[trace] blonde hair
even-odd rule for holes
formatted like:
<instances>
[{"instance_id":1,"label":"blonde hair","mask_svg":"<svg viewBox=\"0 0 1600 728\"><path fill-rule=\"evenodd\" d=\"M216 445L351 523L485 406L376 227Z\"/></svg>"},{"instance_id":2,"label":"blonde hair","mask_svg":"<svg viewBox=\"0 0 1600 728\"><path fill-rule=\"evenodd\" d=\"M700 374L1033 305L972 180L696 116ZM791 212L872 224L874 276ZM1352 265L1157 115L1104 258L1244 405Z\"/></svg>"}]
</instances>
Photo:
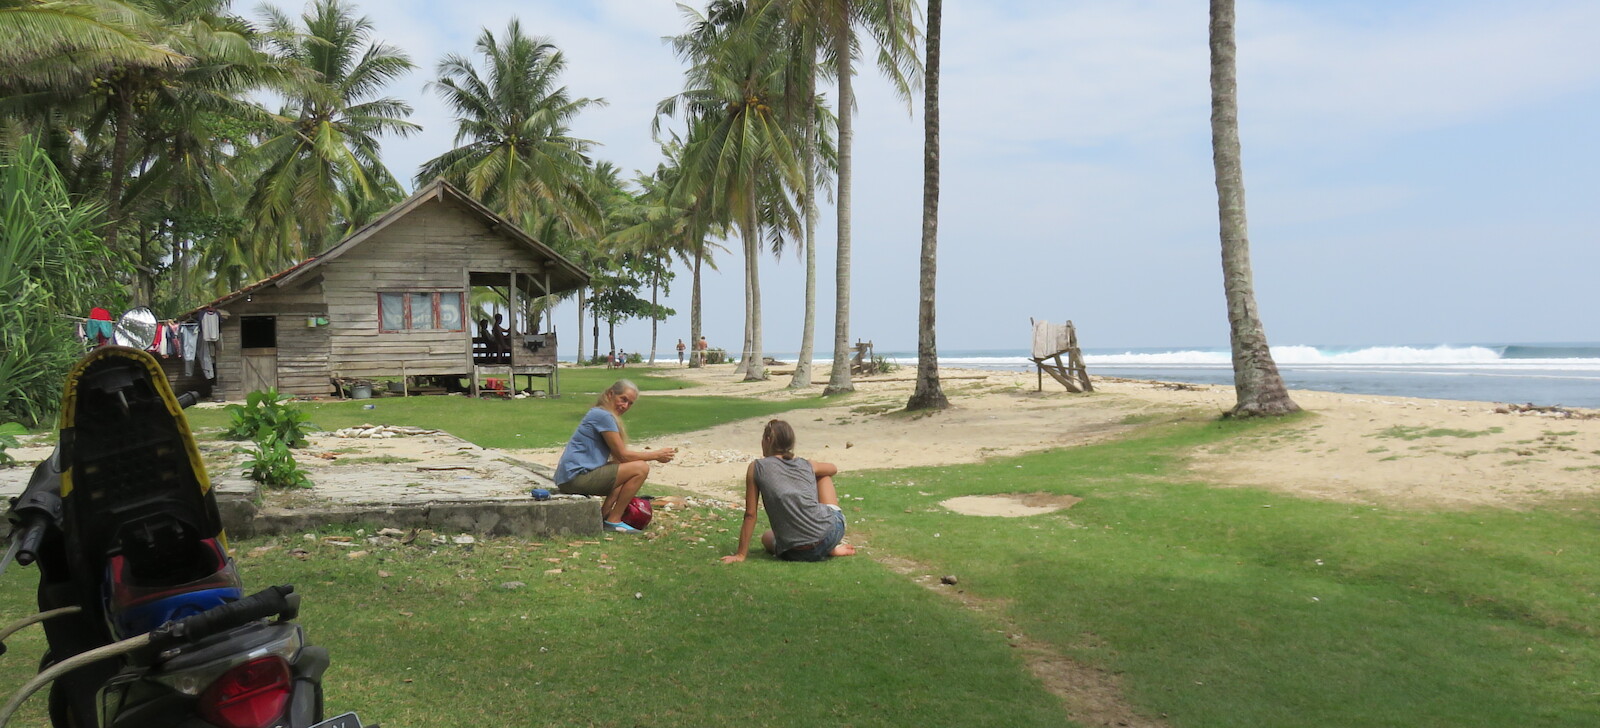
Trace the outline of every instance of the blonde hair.
<instances>
[{"instance_id":1,"label":"blonde hair","mask_svg":"<svg viewBox=\"0 0 1600 728\"><path fill-rule=\"evenodd\" d=\"M637 395L639 391L637 385L626 379L619 379L599 395L594 406L604 409L613 414L617 424L618 432L624 443L627 441L627 433L620 414L615 411L615 399L626 392L631 391Z\"/></svg>"},{"instance_id":2,"label":"blonde hair","mask_svg":"<svg viewBox=\"0 0 1600 728\"><path fill-rule=\"evenodd\" d=\"M793 447L796 441L796 435L791 425L781 419L775 419L768 422L764 429L762 438L764 449L764 455L779 455L787 459L794 459Z\"/></svg>"}]
</instances>

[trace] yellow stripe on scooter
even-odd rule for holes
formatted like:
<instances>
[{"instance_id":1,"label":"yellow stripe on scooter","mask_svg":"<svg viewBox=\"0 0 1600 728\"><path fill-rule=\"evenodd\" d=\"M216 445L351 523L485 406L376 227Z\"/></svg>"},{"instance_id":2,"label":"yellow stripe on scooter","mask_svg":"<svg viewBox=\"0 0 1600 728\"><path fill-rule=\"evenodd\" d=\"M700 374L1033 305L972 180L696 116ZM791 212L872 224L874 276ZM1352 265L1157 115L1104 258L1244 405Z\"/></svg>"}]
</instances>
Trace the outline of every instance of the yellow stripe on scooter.
<instances>
[{"instance_id":1,"label":"yellow stripe on scooter","mask_svg":"<svg viewBox=\"0 0 1600 728\"><path fill-rule=\"evenodd\" d=\"M91 352L81 359L67 374L59 427L66 429L73 427L79 381L89 365L103 358L119 357L132 360L146 369L157 392L175 421L202 495L210 491L211 484L201 456L183 411L158 361L150 354L141 350L118 346L104 346ZM61 497L67 497L73 489L72 468L68 467L61 474Z\"/></svg>"}]
</instances>

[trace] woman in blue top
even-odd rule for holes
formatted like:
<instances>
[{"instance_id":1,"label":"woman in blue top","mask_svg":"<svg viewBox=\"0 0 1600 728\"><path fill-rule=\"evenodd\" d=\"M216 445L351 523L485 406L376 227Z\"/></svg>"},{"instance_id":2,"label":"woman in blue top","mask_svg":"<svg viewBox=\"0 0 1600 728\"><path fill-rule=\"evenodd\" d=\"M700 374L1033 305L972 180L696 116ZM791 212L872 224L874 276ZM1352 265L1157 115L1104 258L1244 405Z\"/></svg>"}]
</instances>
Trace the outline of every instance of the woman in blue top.
<instances>
[{"instance_id":1,"label":"woman in blue top","mask_svg":"<svg viewBox=\"0 0 1600 728\"><path fill-rule=\"evenodd\" d=\"M621 522L625 509L647 478L653 461L662 463L671 462L677 449L669 447L656 450L638 451L628 449L621 418L639 398L638 388L629 380L619 380L602 393L592 409L587 412L561 455L554 477L560 492L606 497L601 508L604 529L612 531L635 532L639 530Z\"/></svg>"}]
</instances>

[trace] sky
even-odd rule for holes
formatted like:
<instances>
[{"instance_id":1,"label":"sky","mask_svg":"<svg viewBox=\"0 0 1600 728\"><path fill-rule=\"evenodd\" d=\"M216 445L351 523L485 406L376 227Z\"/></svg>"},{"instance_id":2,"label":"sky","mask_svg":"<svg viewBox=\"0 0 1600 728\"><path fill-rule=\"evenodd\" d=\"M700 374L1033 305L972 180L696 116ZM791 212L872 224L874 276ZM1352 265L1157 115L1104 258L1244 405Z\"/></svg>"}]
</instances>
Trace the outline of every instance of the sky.
<instances>
[{"instance_id":1,"label":"sky","mask_svg":"<svg viewBox=\"0 0 1600 728\"><path fill-rule=\"evenodd\" d=\"M1600 341L1594 291L1600 256L1600 3L1588 0L1238 0L1237 24L1240 121L1256 298L1273 345L1396 345ZM1207 4L1201 0L948 0L944 8L937 340L940 351L1027 348L1031 319L1074 320L1084 347L1226 347L1228 338L1210 149ZM656 103L681 90L683 65L661 39L685 28L682 13L670 0L363 0L377 37L404 50L419 67L389 92L412 103L422 133L384 142L385 162L403 180L454 143L454 120L426 85L445 53L468 54L485 27L499 34L514 15L528 32L551 39L567 56L566 84L574 95L606 100L577 117L573 134L597 142L594 155L630 173L653 170L660 156L650 131ZM873 340L879 350L915 350L922 197L922 99L900 100L868 63L858 75L849 338ZM805 264L797 249L760 261L765 352L795 352L801 344ZM743 326L742 264L735 241L704 280L705 329L712 345L737 349ZM835 217L827 200L818 226L817 350L827 352L834 337ZM683 268L664 302L679 311L660 326L659 357L688 335L690 274ZM649 353L649 322L629 322L616 329L620 348ZM554 314L564 356L575 352L577 310L566 303Z\"/></svg>"}]
</instances>

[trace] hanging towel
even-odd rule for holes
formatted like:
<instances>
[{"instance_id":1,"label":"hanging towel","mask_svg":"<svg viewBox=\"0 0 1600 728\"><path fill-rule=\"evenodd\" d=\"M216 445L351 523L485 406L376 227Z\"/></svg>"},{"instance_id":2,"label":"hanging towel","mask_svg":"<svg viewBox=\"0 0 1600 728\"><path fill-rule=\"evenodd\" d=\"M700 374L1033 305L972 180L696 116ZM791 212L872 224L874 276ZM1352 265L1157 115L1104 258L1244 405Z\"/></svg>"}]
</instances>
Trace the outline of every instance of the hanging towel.
<instances>
[{"instance_id":1,"label":"hanging towel","mask_svg":"<svg viewBox=\"0 0 1600 728\"><path fill-rule=\"evenodd\" d=\"M200 339L200 327L198 323L186 322L179 325L178 340L180 354L184 362L184 368L185 376L194 376L195 363L198 358Z\"/></svg>"},{"instance_id":2,"label":"hanging towel","mask_svg":"<svg viewBox=\"0 0 1600 728\"><path fill-rule=\"evenodd\" d=\"M220 340L220 328L221 320L220 313L215 309L207 309L200 314L200 323L203 341L215 342Z\"/></svg>"}]
</instances>

